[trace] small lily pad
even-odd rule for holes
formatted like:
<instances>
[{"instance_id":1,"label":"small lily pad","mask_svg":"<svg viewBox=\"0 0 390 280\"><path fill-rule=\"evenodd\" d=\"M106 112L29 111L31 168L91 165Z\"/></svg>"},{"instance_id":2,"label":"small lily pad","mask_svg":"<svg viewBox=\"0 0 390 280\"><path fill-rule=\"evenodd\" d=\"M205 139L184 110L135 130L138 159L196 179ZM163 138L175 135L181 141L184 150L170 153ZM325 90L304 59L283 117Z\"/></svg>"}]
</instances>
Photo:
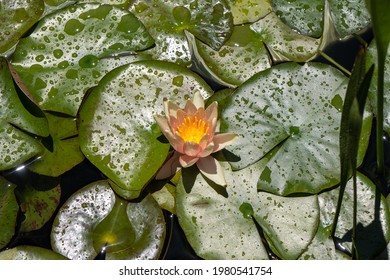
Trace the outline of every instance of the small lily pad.
<instances>
[{"instance_id":1,"label":"small lily pad","mask_svg":"<svg viewBox=\"0 0 390 280\"><path fill-rule=\"evenodd\" d=\"M160 139L161 133L154 119L153 114L163 114L163 101L165 97L177 103L185 104L186 100L192 97L194 92L199 91L205 99L212 94L210 87L198 76L189 70L172 63L157 61L137 62L115 69L103 78L100 84L93 90L85 101L80 111L79 118L80 125L79 129L80 145L81 149L88 159L96 166L111 180L116 184L115 190L124 189L119 194L129 199L136 198L148 182L152 179L167 157L170 145Z\"/></svg>"},{"instance_id":2,"label":"small lily pad","mask_svg":"<svg viewBox=\"0 0 390 280\"><path fill-rule=\"evenodd\" d=\"M143 25L134 15L115 6L91 4L80 4L67 6L48 15L41 20L33 32L28 37L21 39L12 57L12 63L15 69L37 102L43 109L75 116L85 93L89 88L95 86L106 73L116 67L138 59L134 52L150 47L154 42ZM113 57L119 54L123 55Z\"/></svg>"},{"instance_id":3,"label":"small lily pad","mask_svg":"<svg viewBox=\"0 0 390 280\"><path fill-rule=\"evenodd\" d=\"M23 185L18 185L17 191L17 195L19 202L20 208L23 215L23 219L20 228L20 232L28 232L39 229L45 225L53 215L58 206L60 201L61 191L60 185L48 188L40 186L34 186L30 183L27 183Z\"/></svg>"},{"instance_id":4,"label":"small lily pad","mask_svg":"<svg viewBox=\"0 0 390 280\"><path fill-rule=\"evenodd\" d=\"M152 197L148 196L139 202L128 202L115 195L107 181L97 181L81 189L72 195L60 209L53 226L51 236L53 250L73 260L94 259L102 249L106 249L106 259L157 259L161 253L165 238L165 221L162 211Z\"/></svg>"},{"instance_id":5,"label":"small lily pad","mask_svg":"<svg viewBox=\"0 0 390 280\"><path fill-rule=\"evenodd\" d=\"M2 177L0 177L0 229L1 227L0 236L0 250L7 245L15 233L16 221L19 208L14 191L16 186L6 180Z\"/></svg>"}]
</instances>

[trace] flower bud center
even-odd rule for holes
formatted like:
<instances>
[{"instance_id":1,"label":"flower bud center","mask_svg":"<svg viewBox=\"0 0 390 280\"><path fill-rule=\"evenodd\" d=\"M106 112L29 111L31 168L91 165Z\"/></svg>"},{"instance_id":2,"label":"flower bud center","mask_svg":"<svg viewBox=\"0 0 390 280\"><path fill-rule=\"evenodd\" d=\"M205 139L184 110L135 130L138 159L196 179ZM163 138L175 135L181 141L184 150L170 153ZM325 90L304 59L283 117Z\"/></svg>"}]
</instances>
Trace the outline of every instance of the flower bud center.
<instances>
[{"instance_id":1,"label":"flower bud center","mask_svg":"<svg viewBox=\"0 0 390 280\"><path fill-rule=\"evenodd\" d=\"M180 125L177 126L176 130L178 134L183 140L185 142L191 142L199 144L203 136L207 134L209 130L209 126L208 122L203 119L198 119L198 117L196 116L187 116Z\"/></svg>"}]
</instances>

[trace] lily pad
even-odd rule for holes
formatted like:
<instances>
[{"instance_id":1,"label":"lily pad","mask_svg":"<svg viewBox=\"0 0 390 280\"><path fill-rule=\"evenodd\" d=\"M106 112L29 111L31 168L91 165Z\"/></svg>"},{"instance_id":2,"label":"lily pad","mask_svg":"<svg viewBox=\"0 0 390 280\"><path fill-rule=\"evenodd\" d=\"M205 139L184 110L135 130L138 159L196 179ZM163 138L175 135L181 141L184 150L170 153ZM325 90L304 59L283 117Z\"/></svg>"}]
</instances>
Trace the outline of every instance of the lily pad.
<instances>
[{"instance_id":1,"label":"lily pad","mask_svg":"<svg viewBox=\"0 0 390 280\"><path fill-rule=\"evenodd\" d=\"M272 0L272 7L279 17L288 24L291 28L296 30L302 34L313 37L320 37L323 33L323 27L324 17L332 17L336 29L340 37L343 38L347 36L360 31L368 26L370 22L370 17L365 4L364 0L351 1L347 0L298 0L294 1L282 0ZM325 13L327 2L331 13Z\"/></svg>"},{"instance_id":2,"label":"lily pad","mask_svg":"<svg viewBox=\"0 0 390 280\"><path fill-rule=\"evenodd\" d=\"M164 1L138 0L133 3L131 10L146 26L156 42L156 46L147 51L156 59L173 62L183 65L190 65L190 54L186 38L183 31L186 30L192 33L199 39L214 49L219 49L229 37L231 33L233 25L233 21L229 6L224 0L174 0Z\"/></svg>"},{"instance_id":3,"label":"lily pad","mask_svg":"<svg viewBox=\"0 0 390 280\"><path fill-rule=\"evenodd\" d=\"M255 74L271 67L271 60L268 52L263 42L257 33L252 30L249 25L234 26L232 34L228 41L217 51L213 50L190 34L188 34L188 39L190 47L192 58L195 62L194 66L202 75L211 79L218 84L228 87L234 87L239 85Z\"/></svg>"},{"instance_id":4,"label":"lily pad","mask_svg":"<svg viewBox=\"0 0 390 280\"><path fill-rule=\"evenodd\" d=\"M61 175L83 161L85 157L80 150L79 143L78 133L76 125L76 118L70 117L59 116L48 113L46 113L46 117L49 123L50 139L52 142L52 150L46 148L42 156L27 167L32 171L36 173L48 176L56 177Z\"/></svg>"},{"instance_id":5,"label":"lily pad","mask_svg":"<svg viewBox=\"0 0 390 280\"><path fill-rule=\"evenodd\" d=\"M61 208L55 220L52 230L51 237L53 250L73 260L92 259L104 248L106 252L106 259L157 259L162 251L165 238L165 223L163 213L152 197L148 196L139 202L129 202L117 197L106 180L92 183L73 194Z\"/></svg>"},{"instance_id":6,"label":"lily pad","mask_svg":"<svg viewBox=\"0 0 390 280\"><path fill-rule=\"evenodd\" d=\"M345 93L348 80L342 73L330 66L317 63L308 63L302 66L294 63L285 63L259 73L237 88L233 95L225 101L228 105L222 107L221 130L228 131L233 131L239 134L239 138L233 145L229 146L229 150L238 157L239 161L230 163L236 169L243 168L257 161L269 153L274 147L279 146L278 150L273 154L260 176L258 184L259 189L280 195L287 195L293 193L317 193L338 183L340 174L339 153L339 129L343 97ZM359 153L359 164L362 161L370 132L371 115L367 114L364 121L361 137L362 141Z\"/></svg>"},{"instance_id":7,"label":"lily pad","mask_svg":"<svg viewBox=\"0 0 390 280\"><path fill-rule=\"evenodd\" d=\"M0 28L0 54L5 52L16 44L26 31L28 31L40 18L43 13L44 9L44 2L41 0L32 0L27 2L22 0L17 0L13 1L1 1L0 10L1 17Z\"/></svg>"},{"instance_id":8,"label":"lily pad","mask_svg":"<svg viewBox=\"0 0 390 280\"><path fill-rule=\"evenodd\" d=\"M383 113L384 119L383 128L390 136L390 49L389 47L385 61L384 84L384 94ZM378 71L375 67L374 73L370 87L369 92L369 97L370 103L373 109L375 115L377 108L377 89ZM367 56L367 63L369 67L372 63L373 64L377 65L377 52L376 43L374 40L370 45L368 49Z\"/></svg>"},{"instance_id":9,"label":"lily pad","mask_svg":"<svg viewBox=\"0 0 390 280\"><path fill-rule=\"evenodd\" d=\"M177 186L177 213L180 224L188 240L198 256L207 259L269 259L268 252L263 244L256 223L261 227L270 246L276 255L284 259L296 259L306 248L315 235L319 220L319 210L316 196L298 197L292 197L288 198L257 191L257 179L266 161L265 159L239 171L232 171L227 163L223 163L225 176L228 184L225 190L218 189L215 185L210 185L196 169L187 168L182 170L182 179Z\"/></svg>"},{"instance_id":10,"label":"lily pad","mask_svg":"<svg viewBox=\"0 0 390 280\"><path fill-rule=\"evenodd\" d=\"M97 84L101 77L114 68L137 59L133 52L150 47L154 42L142 24L134 15L115 6L91 4L70 5L48 15L41 20L33 32L28 37L21 39L12 58L12 64L38 103L43 109L75 116L86 91ZM113 58L112 56L119 53L126 54Z\"/></svg>"},{"instance_id":11,"label":"lily pad","mask_svg":"<svg viewBox=\"0 0 390 280\"><path fill-rule=\"evenodd\" d=\"M192 98L193 92L199 91L205 99L213 93L210 87L198 76L189 70L172 63L159 61L137 62L115 69L104 77L99 85L93 90L85 101L80 111L79 118L80 125L79 129L80 145L81 149L88 159L95 165L111 180L119 187L119 193L128 199L136 198L144 187L153 177L166 159L170 145L160 139L161 133L154 119L153 114L163 114L163 99L167 98L179 104L185 104L187 99Z\"/></svg>"},{"instance_id":12,"label":"lily pad","mask_svg":"<svg viewBox=\"0 0 390 280\"><path fill-rule=\"evenodd\" d=\"M67 258L59 254L47 249L39 247L26 245L22 245L0 252L0 259L3 260L67 260Z\"/></svg>"},{"instance_id":13,"label":"lily pad","mask_svg":"<svg viewBox=\"0 0 390 280\"><path fill-rule=\"evenodd\" d=\"M0 229L1 227L0 235L0 250L7 245L15 233L16 221L19 208L14 191L16 186L6 180L2 177L0 177Z\"/></svg>"},{"instance_id":14,"label":"lily pad","mask_svg":"<svg viewBox=\"0 0 390 280\"><path fill-rule=\"evenodd\" d=\"M390 239L390 212L386 200L376 188L372 181L362 174L358 172L357 189L357 233L356 231L357 240L356 244L360 259L372 259L384 250ZM340 240L340 245L351 252L352 221L353 209L353 185L351 179L347 185L343 198L341 212L337 224L336 235ZM335 212L336 208L339 190L336 189L331 191L325 192L319 195L319 200L322 218L321 222L323 226L329 228L333 222Z\"/></svg>"},{"instance_id":15,"label":"lily pad","mask_svg":"<svg viewBox=\"0 0 390 280\"><path fill-rule=\"evenodd\" d=\"M48 128L47 121L44 117L35 115L28 111L22 102L16 91L6 60L0 58L0 145L0 170L9 169L28 160L29 159L39 154L43 151L43 147L40 142L31 135L44 136L48 136Z\"/></svg>"},{"instance_id":16,"label":"lily pad","mask_svg":"<svg viewBox=\"0 0 390 280\"><path fill-rule=\"evenodd\" d=\"M18 185L17 191L17 195L21 211L23 215L23 220L20 227L20 232L27 232L39 229L45 225L53 215L58 206L60 201L61 191L60 185L48 188L45 186L35 186L30 183L27 183L23 185Z\"/></svg>"}]
</instances>

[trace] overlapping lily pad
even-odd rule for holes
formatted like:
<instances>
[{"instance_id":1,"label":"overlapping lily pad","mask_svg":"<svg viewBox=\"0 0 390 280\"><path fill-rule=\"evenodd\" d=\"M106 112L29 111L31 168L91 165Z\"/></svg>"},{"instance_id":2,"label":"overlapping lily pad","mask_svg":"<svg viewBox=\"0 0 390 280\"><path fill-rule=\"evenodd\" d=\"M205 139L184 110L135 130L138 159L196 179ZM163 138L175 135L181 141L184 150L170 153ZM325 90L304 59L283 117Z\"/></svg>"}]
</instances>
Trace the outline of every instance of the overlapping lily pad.
<instances>
[{"instance_id":1,"label":"overlapping lily pad","mask_svg":"<svg viewBox=\"0 0 390 280\"><path fill-rule=\"evenodd\" d=\"M103 248L106 252L106 259L157 259L162 251L165 238L165 221L162 211L152 197L148 196L144 198L139 202L128 202L115 195L107 181L97 181L83 188L72 195L59 211L54 223L51 236L53 250L73 260L94 259Z\"/></svg>"},{"instance_id":2,"label":"overlapping lily pad","mask_svg":"<svg viewBox=\"0 0 390 280\"><path fill-rule=\"evenodd\" d=\"M180 104L185 104L186 100L192 97L193 92L198 91L206 98L212 94L210 87L198 76L189 70L172 63L157 61L147 61L143 62L137 62L116 69L108 74L90 94L81 108L79 117L80 125L79 129L80 145L83 152L90 161L95 165L120 188L113 188L121 195L129 199L137 197L146 184L150 181L167 157L169 145L160 138L161 133L154 119L153 114L163 114L163 99L167 98Z\"/></svg>"},{"instance_id":3,"label":"overlapping lily pad","mask_svg":"<svg viewBox=\"0 0 390 280\"><path fill-rule=\"evenodd\" d=\"M177 213L180 224L195 251L200 257L208 259L268 259L269 255L262 242L256 223L261 227L270 246L277 255L284 259L295 259L304 251L315 235L319 220L319 213L317 197L313 196L289 198L282 197L263 192L258 192L256 186L258 177L266 161L265 159L251 166L239 171L232 172L228 164L224 163L224 171L227 182L226 190L222 190L206 181L197 170L188 168L182 170L182 180L177 187Z\"/></svg>"},{"instance_id":4,"label":"overlapping lily pad","mask_svg":"<svg viewBox=\"0 0 390 280\"><path fill-rule=\"evenodd\" d=\"M43 109L67 114L75 116L85 93L89 88L97 84L100 79L109 71L121 65L137 59L133 52L150 47L154 42L142 24L134 15L115 6L91 4L81 4L68 6L53 13L41 20L32 34L20 41L12 58L12 64L36 100ZM110 56L124 52L128 55L114 58Z\"/></svg>"},{"instance_id":5,"label":"overlapping lily pad","mask_svg":"<svg viewBox=\"0 0 390 280\"><path fill-rule=\"evenodd\" d=\"M39 141L32 135L43 136L48 136L48 126L47 121L44 116L34 114L27 110L24 104L16 91L6 60L0 58L0 155L0 170L8 169L22 163L43 152L43 147Z\"/></svg>"},{"instance_id":6,"label":"overlapping lily pad","mask_svg":"<svg viewBox=\"0 0 390 280\"><path fill-rule=\"evenodd\" d=\"M278 146L278 150L273 153L270 160L262 172L258 183L259 189L276 194L283 195L294 193L317 193L338 183L340 171L339 156L339 129L342 105L348 79L340 72L331 66L315 63L308 63L302 66L294 63L286 63L262 72L254 76L237 89L231 98L226 99L226 106L222 106L222 129L228 131L234 131L239 134L238 141L228 149L241 159L230 164L237 169L243 168L257 161ZM362 147L359 153L359 163L364 156L370 130L371 118L368 114L364 121L362 133Z\"/></svg>"},{"instance_id":7,"label":"overlapping lily pad","mask_svg":"<svg viewBox=\"0 0 390 280\"><path fill-rule=\"evenodd\" d=\"M269 13L267 16L251 24L234 26L232 35L222 48L218 51L213 50L205 44L197 40L190 40L193 57L205 70L205 75L213 77L217 82L231 86L238 86L253 75L263 70L270 68L272 63L277 63L285 61L305 62L315 58L320 48L320 39L316 39L302 35L294 31L283 23L274 13ZM223 82L218 82L219 78Z\"/></svg>"},{"instance_id":8,"label":"overlapping lily pad","mask_svg":"<svg viewBox=\"0 0 390 280\"><path fill-rule=\"evenodd\" d=\"M48 113L45 113L46 117L49 123L50 137L47 141L49 142L42 156L27 167L38 174L55 177L56 177L61 175L84 160L84 156L81 151L79 145L78 131L76 125L76 118L70 117L59 116Z\"/></svg>"},{"instance_id":9,"label":"overlapping lily pad","mask_svg":"<svg viewBox=\"0 0 390 280\"><path fill-rule=\"evenodd\" d=\"M183 65L189 65L191 59L186 38L183 31L186 30L192 33L198 38L214 49L219 49L229 37L232 31L233 23L233 19L228 5L225 0L188 0L150 1L140 0L133 3L131 10L146 26L156 42L156 46L148 51L156 59L173 62Z\"/></svg>"},{"instance_id":10,"label":"overlapping lily pad","mask_svg":"<svg viewBox=\"0 0 390 280\"><path fill-rule=\"evenodd\" d=\"M0 229L1 227L0 236L0 249L6 246L11 239L15 232L16 221L19 208L14 191L16 186L8 181L2 177L0 177Z\"/></svg>"},{"instance_id":11,"label":"overlapping lily pad","mask_svg":"<svg viewBox=\"0 0 390 280\"><path fill-rule=\"evenodd\" d=\"M272 0L272 7L281 18L292 28L303 34L314 37L320 37L323 32L323 22L327 20L323 17L332 17L335 27L341 38L360 31L369 25L370 21L369 13L366 8L364 0L351 1L347 0L299 0L295 1L281 0ZM326 13L326 6L328 2L330 13Z\"/></svg>"}]
</instances>

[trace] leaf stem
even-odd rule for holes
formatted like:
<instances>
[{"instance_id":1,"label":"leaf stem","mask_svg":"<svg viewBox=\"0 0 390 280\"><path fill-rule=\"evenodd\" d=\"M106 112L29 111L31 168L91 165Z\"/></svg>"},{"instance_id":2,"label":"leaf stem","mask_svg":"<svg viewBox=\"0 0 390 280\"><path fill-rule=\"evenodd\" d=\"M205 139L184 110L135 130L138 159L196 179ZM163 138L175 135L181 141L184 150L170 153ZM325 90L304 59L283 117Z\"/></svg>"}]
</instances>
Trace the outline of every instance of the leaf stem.
<instances>
[{"instance_id":1,"label":"leaf stem","mask_svg":"<svg viewBox=\"0 0 390 280\"><path fill-rule=\"evenodd\" d=\"M331 57L324 52L320 50L318 51L321 56L322 56L328 61L334 65L347 75L350 76L351 76L351 72L345 68L337 62Z\"/></svg>"}]
</instances>

